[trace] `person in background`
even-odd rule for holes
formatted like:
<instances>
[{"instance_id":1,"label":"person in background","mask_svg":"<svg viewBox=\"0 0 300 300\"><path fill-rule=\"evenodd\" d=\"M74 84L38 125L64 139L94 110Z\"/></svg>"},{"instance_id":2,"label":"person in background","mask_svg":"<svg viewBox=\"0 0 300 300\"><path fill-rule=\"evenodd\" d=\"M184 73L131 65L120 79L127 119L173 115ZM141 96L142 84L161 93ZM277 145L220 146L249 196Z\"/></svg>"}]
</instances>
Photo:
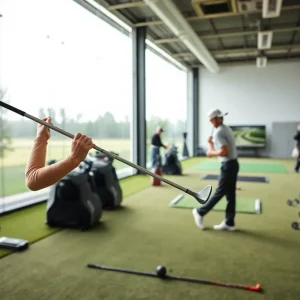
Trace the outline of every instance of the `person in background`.
<instances>
[{"instance_id":1,"label":"person in background","mask_svg":"<svg viewBox=\"0 0 300 300\"><path fill-rule=\"evenodd\" d=\"M160 155L160 147L167 149L167 146L162 143L161 140L161 135L164 131L163 130L160 126L158 126L155 133L152 137L151 142L151 167L154 168L156 163L157 157L157 155Z\"/></svg>"},{"instance_id":2,"label":"person in background","mask_svg":"<svg viewBox=\"0 0 300 300\"><path fill-rule=\"evenodd\" d=\"M48 141L50 138L50 131L48 127L38 124L37 132L29 158L25 170L25 181L26 185L30 190L35 191L48 187L56 183L73 170L78 167L81 162L85 159L89 151L95 146L90 138L79 133L74 136L71 146L71 154L66 158L53 164L46 166L46 153ZM43 121L51 124L51 118L44 118Z\"/></svg>"},{"instance_id":3,"label":"person in background","mask_svg":"<svg viewBox=\"0 0 300 300\"><path fill-rule=\"evenodd\" d=\"M295 166L294 171L298 173L299 172L300 164L300 124L298 124L297 129L297 131L294 137L294 140L296 140L296 146L298 150L298 156L296 161L296 165Z\"/></svg>"},{"instance_id":4,"label":"person in background","mask_svg":"<svg viewBox=\"0 0 300 300\"><path fill-rule=\"evenodd\" d=\"M221 172L218 186L215 192L208 201L201 207L193 209L192 212L196 226L204 230L203 218L225 195L227 200L226 217L220 224L213 227L216 230L224 230L235 231L235 219L236 197L236 187L237 177L239 170L238 158L234 135L230 127L224 124L223 123L223 118L227 113L223 114L219 109L215 109L208 112L208 117L214 128L212 135L208 139L208 150L206 154L209 157L218 157L221 164Z\"/></svg>"}]
</instances>

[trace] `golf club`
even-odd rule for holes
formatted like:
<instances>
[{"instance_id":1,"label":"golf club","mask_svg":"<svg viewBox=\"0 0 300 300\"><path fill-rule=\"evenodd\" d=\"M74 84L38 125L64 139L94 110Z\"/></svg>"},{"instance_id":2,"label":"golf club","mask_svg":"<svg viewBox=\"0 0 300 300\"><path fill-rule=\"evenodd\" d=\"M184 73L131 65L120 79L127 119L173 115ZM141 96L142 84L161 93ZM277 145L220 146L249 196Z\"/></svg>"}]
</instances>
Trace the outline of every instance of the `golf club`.
<instances>
[{"instance_id":1,"label":"golf club","mask_svg":"<svg viewBox=\"0 0 300 300\"><path fill-rule=\"evenodd\" d=\"M182 186L153 173L146 169L138 165L128 161L118 156L99 147L95 145L94 149L105 154L106 155L132 167L162 181L192 196L201 204L206 203L210 196L212 191L212 186L208 185L203 189L199 192L194 192ZM68 137L72 139L74 138L74 135L67 132L42 120L31 115L21 110L1 101L0 102L0 106L12 111L22 116L32 120L47 127Z\"/></svg>"},{"instance_id":2,"label":"golf club","mask_svg":"<svg viewBox=\"0 0 300 300\"><path fill-rule=\"evenodd\" d=\"M189 282L194 283L205 284L224 287L240 289L257 292L262 292L262 290L260 284L257 284L253 286L242 285L238 284L233 284L217 282L193 278L189 278L177 276L165 275L159 278L170 280L173 280ZM100 265L94 264L88 264L87 267L90 268L111 271L126 273L130 274L146 276L151 277L159 277L158 274L149 272L144 272L119 268Z\"/></svg>"}]
</instances>

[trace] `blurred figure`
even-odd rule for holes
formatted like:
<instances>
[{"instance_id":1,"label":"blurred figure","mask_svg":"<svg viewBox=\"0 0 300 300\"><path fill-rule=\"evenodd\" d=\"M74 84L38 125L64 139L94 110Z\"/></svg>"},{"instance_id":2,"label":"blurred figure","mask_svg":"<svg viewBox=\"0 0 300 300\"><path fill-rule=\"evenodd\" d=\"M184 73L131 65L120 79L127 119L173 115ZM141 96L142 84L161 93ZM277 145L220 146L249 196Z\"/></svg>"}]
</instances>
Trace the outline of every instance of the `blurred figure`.
<instances>
[{"instance_id":1,"label":"blurred figure","mask_svg":"<svg viewBox=\"0 0 300 300\"><path fill-rule=\"evenodd\" d=\"M50 131L48 127L38 124L37 133L29 159L26 166L25 175L25 181L27 186L30 190L35 191L48 187L56 183L74 169L78 167L81 162L85 159L90 149L94 147L93 141L88 137L79 133L77 133L72 141L71 148L71 153L68 157L61 161L45 166L46 162L46 153L48 141L50 138ZM43 121L51 124L51 118L44 118Z\"/></svg>"},{"instance_id":2,"label":"blurred figure","mask_svg":"<svg viewBox=\"0 0 300 300\"><path fill-rule=\"evenodd\" d=\"M294 140L296 140L296 147L298 150L298 157L296 159L296 164L294 170L295 172L299 173L300 163L300 124L298 124L297 129L297 131L294 137Z\"/></svg>"},{"instance_id":3,"label":"blurred figure","mask_svg":"<svg viewBox=\"0 0 300 300\"><path fill-rule=\"evenodd\" d=\"M155 133L152 137L151 142L151 168L154 168L157 160L157 156L160 156L160 147L167 149L167 146L162 143L161 140L161 134L165 131L159 126L158 126Z\"/></svg>"}]
</instances>

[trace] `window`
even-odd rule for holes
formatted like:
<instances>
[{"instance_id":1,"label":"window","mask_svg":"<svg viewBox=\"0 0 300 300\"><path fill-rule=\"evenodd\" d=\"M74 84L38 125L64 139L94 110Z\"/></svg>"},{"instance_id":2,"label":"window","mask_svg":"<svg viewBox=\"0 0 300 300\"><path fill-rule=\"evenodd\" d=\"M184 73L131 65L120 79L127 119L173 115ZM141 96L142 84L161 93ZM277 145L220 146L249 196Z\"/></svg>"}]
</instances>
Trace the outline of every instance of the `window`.
<instances>
[{"instance_id":1,"label":"window","mask_svg":"<svg viewBox=\"0 0 300 300\"><path fill-rule=\"evenodd\" d=\"M151 137L155 132L157 126L161 126L164 131L161 137L162 143L168 145L175 145L178 150L179 159L182 155L184 141L183 134L186 129L187 94L187 72L180 70L173 65L149 50L146 50L146 107L147 129L147 165L149 166L151 161L150 150ZM162 159L164 150L161 150Z\"/></svg>"},{"instance_id":2,"label":"window","mask_svg":"<svg viewBox=\"0 0 300 300\"><path fill-rule=\"evenodd\" d=\"M48 0L44 1L34 0L19 1L13 0L1 0L1 12L3 16L0 20L1 33L0 38L1 91L6 91L4 102L8 102L32 115L40 118L50 116L55 125L73 134L80 132L90 136L98 146L106 150L118 153L121 157L130 160L131 156L130 127L132 116L132 56L131 39L127 36L89 12L72 0ZM24 170L36 133L37 123L2 109L1 119L7 131L2 132L0 141L4 142L9 146L0 157L1 189L0 198L28 191L24 181ZM71 147L71 139L51 130L51 137L49 141L46 161L63 159L69 155ZM118 172L129 167L116 160L114 164Z\"/></svg>"}]
</instances>

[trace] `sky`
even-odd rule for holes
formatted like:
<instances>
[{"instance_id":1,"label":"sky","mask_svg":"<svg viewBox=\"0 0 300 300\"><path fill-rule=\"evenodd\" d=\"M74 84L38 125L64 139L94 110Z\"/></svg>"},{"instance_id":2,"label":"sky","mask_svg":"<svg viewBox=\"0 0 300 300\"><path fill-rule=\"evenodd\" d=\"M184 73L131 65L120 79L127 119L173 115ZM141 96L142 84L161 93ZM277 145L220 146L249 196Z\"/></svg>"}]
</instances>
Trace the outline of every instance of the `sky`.
<instances>
[{"instance_id":1,"label":"sky","mask_svg":"<svg viewBox=\"0 0 300 300\"><path fill-rule=\"evenodd\" d=\"M117 121L132 117L132 56L131 39L112 27L83 8L72 0L0 0L0 12L3 16L0 20L0 85L7 90L9 103L37 117L39 107L66 108L67 116L74 117L79 114L83 114L83 120L93 120L107 111L112 112ZM146 55L146 86L147 118L153 115L163 118L168 118L173 121L186 119L186 73L178 69L151 52L147 50ZM11 119L15 119L19 116L11 113L6 115Z\"/></svg>"}]
</instances>

